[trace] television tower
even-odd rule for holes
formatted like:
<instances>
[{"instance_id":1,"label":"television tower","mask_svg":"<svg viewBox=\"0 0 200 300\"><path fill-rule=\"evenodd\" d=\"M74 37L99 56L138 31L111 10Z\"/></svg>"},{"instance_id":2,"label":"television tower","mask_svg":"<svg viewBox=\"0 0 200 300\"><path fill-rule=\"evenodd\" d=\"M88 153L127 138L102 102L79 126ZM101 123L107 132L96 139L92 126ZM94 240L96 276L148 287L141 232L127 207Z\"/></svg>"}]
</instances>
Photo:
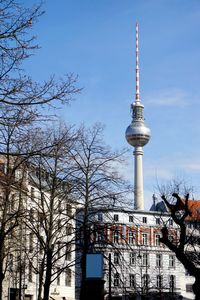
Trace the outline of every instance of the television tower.
<instances>
[{"instance_id":1,"label":"television tower","mask_svg":"<svg viewBox=\"0 0 200 300\"><path fill-rule=\"evenodd\" d=\"M140 100L139 83L139 59L138 36L138 23L136 23L136 88L135 103L131 104L132 116L132 121L126 130L126 138L128 143L135 148L133 153L134 155L135 166L134 179L134 208L137 210L144 210L144 203L143 182L143 167L142 163L143 149L142 147L148 143L150 139L150 129L145 125L143 113L144 106L142 104Z\"/></svg>"}]
</instances>

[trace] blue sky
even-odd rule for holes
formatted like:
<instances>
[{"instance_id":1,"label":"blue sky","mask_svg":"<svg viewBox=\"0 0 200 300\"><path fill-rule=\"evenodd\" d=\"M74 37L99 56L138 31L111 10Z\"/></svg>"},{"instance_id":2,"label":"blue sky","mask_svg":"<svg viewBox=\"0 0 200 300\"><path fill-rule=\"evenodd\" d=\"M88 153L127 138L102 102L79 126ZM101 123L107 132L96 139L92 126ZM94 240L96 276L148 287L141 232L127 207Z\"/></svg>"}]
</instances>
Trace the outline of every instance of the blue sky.
<instances>
[{"instance_id":1,"label":"blue sky","mask_svg":"<svg viewBox=\"0 0 200 300\"><path fill-rule=\"evenodd\" d=\"M151 128L152 138L148 145L144 147L144 176L145 198L146 208L150 206L152 193L156 190L157 181L161 183L176 177L184 178L190 185L194 186L195 197L200 197L200 87L200 0L57 0L47 0L44 4L45 13L33 29L37 36L37 40L41 48L24 66L36 80L43 80L51 74L55 74L59 77L69 72L73 72L79 75L79 86L84 88L82 92L71 105L62 109L61 114L63 119L70 123L77 124L84 123L89 126L97 122L105 123L105 140L114 148L129 147L124 137L126 128L131 123L130 104L134 101L135 91L135 22L139 21L139 38L140 88L141 100L145 107L144 112L147 124ZM127 177L133 181L133 165L132 148L130 151L127 166L124 171ZM31 0L30 4L36 2Z\"/></svg>"}]
</instances>

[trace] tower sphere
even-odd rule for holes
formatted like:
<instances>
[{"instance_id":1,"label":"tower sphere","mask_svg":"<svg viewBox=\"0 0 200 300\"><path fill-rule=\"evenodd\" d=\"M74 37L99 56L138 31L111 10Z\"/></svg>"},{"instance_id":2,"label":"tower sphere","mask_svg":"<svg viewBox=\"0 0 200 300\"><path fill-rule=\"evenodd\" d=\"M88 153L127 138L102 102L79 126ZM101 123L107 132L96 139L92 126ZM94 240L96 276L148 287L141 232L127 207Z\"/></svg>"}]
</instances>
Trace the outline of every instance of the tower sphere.
<instances>
[{"instance_id":1,"label":"tower sphere","mask_svg":"<svg viewBox=\"0 0 200 300\"><path fill-rule=\"evenodd\" d=\"M145 125L143 121L134 121L127 127L126 132L126 139L129 144L134 147L140 146L141 147L145 146L149 141L150 139L150 129Z\"/></svg>"}]
</instances>

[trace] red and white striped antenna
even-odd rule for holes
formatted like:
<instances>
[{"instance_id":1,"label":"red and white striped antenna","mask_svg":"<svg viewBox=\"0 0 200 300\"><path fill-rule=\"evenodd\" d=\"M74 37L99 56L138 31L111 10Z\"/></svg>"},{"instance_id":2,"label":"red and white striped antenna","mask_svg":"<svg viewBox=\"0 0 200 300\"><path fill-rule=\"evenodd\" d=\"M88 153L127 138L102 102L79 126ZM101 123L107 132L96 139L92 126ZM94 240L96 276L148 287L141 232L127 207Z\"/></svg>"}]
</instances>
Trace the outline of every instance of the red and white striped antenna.
<instances>
[{"instance_id":1,"label":"red and white striped antenna","mask_svg":"<svg viewBox=\"0 0 200 300\"><path fill-rule=\"evenodd\" d=\"M136 22L136 93L135 102L140 102L140 98L139 85L139 54L138 39L138 22Z\"/></svg>"}]
</instances>

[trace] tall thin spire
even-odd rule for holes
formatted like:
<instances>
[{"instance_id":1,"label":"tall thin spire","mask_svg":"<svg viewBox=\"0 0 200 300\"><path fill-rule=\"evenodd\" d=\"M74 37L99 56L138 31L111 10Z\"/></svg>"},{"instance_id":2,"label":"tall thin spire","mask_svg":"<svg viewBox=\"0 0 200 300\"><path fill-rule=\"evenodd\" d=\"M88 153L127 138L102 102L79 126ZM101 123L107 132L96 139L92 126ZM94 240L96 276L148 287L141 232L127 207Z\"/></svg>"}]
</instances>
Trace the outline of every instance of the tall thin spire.
<instances>
[{"instance_id":1,"label":"tall thin spire","mask_svg":"<svg viewBox=\"0 0 200 300\"><path fill-rule=\"evenodd\" d=\"M139 53L138 38L138 22L136 22L136 93L135 100L136 102L140 102L140 98L139 85Z\"/></svg>"}]
</instances>

